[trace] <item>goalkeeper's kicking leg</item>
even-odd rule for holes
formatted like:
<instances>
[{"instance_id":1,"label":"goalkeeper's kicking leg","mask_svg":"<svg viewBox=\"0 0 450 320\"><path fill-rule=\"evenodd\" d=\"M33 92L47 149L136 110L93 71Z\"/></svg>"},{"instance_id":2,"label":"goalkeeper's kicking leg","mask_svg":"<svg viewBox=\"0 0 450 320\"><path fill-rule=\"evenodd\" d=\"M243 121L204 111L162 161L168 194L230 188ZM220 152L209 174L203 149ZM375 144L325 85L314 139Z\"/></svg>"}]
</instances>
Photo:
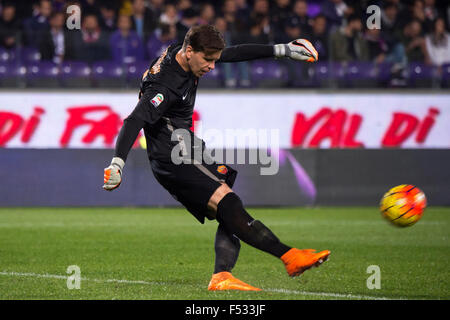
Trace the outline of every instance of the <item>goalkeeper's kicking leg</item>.
<instances>
[{"instance_id":1,"label":"goalkeeper's kicking leg","mask_svg":"<svg viewBox=\"0 0 450 320\"><path fill-rule=\"evenodd\" d=\"M215 242L215 250L216 256L214 273L210 282L208 290L261 290L245 283L235 278L231 274L231 270L234 266L238 257L240 246L239 239L252 246L268 253L282 260L289 275L293 277L301 274L306 270L314 266L318 266L329 257L330 251L326 250L317 253L311 249L301 250L290 247L280 241L261 221L253 219L244 208L241 199L224 183L212 196L208 204L209 208L216 212L216 218L219 224Z\"/></svg>"}]
</instances>

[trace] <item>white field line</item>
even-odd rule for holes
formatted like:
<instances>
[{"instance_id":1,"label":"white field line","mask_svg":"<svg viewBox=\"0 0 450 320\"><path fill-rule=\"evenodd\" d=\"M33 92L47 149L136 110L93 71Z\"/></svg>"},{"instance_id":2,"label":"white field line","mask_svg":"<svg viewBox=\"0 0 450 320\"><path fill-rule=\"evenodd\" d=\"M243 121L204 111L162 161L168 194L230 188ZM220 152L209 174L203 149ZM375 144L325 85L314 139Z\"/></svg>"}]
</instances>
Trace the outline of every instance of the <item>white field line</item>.
<instances>
[{"instance_id":1,"label":"white field line","mask_svg":"<svg viewBox=\"0 0 450 320\"><path fill-rule=\"evenodd\" d=\"M97 279L85 278L81 277L80 280L82 281L86 281L102 283L119 283L132 284L155 285L168 285L162 282L153 282L137 280L130 280L108 279ZM43 278L58 279L62 279L67 280L68 276L61 275L47 274L26 273L12 272L0 272L0 275L9 276L28 277Z\"/></svg>"},{"instance_id":2,"label":"white field line","mask_svg":"<svg viewBox=\"0 0 450 320\"><path fill-rule=\"evenodd\" d=\"M399 300L404 300L407 298L395 298L379 297L362 295L346 294L337 293L321 292L299 291L295 290L279 289L264 289L264 291L280 293L293 294L303 295L310 296L317 296L335 298L343 298L353 300L394 300L401 299Z\"/></svg>"},{"instance_id":3,"label":"white field line","mask_svg":"<svg viewBox=\"0 0 450 320\"><path fill-rule=\"evenodd\" d=\"M268 288L262 290L267 292L282 293L290 295L297 295L316 296L333 298L338 299L345 298L343 299L360 300L394 300L393 298L370 296L363 295L345 294L338 293L320 292L300 291L296 290L280 289L274 289ZM151 281L133 280L105 279L80 278L83 281L87 281L101 283L120 283L129 284L152 285L157 285L164 286L169 284L162 282ZM14 272L0 272L0 275L5 276L30 277L39 278L62 279L67 280L68 276L61 275L47 274L26 273ZM404 300L407 298L396 298Z\"/></svg>"}]
</instances>

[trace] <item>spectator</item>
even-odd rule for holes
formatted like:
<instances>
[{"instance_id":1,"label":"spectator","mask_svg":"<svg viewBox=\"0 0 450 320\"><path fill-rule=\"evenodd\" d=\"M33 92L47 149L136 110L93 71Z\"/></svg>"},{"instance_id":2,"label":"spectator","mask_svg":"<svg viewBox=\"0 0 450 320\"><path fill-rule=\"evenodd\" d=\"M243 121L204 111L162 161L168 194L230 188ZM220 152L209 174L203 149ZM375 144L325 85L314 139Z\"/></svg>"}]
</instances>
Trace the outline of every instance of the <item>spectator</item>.
<instances>
[{"instance_id":1,"label":"spectator","mask_svg":"<svg viewBox=\"0 0 450 320\"><path fill-rule=\"evenodd\" d=\"M16 17L16 10L15 6L11 3L5 3L1 12L0 23L0 46L8 49L16 47L16 46L20 40L20 34L21 30L19 21Z\"/></svg>"},{"instance_id":2,"label":"spectator","mask_svg":"<svg viewBox=\"0 0 450 320\"><path fill-rule=\"evenodd\" d=\"M267 44L270 42L269 34L267 33L265 29L266 25L268 22L268 17L264 15L260 14L253 16L250 23L250 29L249 38L247 41L248 43Z\"/></svg>"},{"instance_id":3,"label":"spectator","mask_svg":"<svg viewBox=\"0 0 450 320\"><path fill-rule=\"evenodd\" d=\"M221 33L224 38L226 44L229 45L231 42L231 33L229 32L227 23L224 17L218 17L216 18L215 19L214 24L218 31Z\"/></svg>"},{"instance_id":4,"label":"spectator","mask_svg":"<svg viewBox=\"0 0 450 320\"><path fill-rule=\"evenodd\" d=\"M270 29L268 26L270 22L269 16L264 14L264 10L256 10L252 12L252 17L250 23L250 28L248 36L247 43L263 44L267 44L271 41L270 36ZM250 75L250 64L246 60L237 64L240 71L241 76L240 81L240 87L246 87L250 86L249 73ZM263 1L259 2L262 3Z\"/></svg>"},{"instance_id":5,"label":"spectator","mask_svg":"<svg viewBox=\"0 0 450 320\"><path fill-rule=\"evenodd\" d=\"M309 23L309 19L307 15L307 5L306 1L302 0L297 0L294 4L293 11L283 20L282 25L282 29L275 36L274 41L278 43L283 42L288 42L299 37L308 38L311 33L311 27Z\"/></svg>"},{"instance_id":6,"label":"spectator","mask_svg":"<svg viewBox=\"0 0 450 320\"><path fill-rule=\"evenodd\" d=\"M249 66L246 60L235 64L223 63L221 67L223 71L225 82L225 86L228 88L232 88L236 87L238 83L236 78L239 78L241 87L248 87L250 84ZM228 26L227 22L224 17L217 17L215 20L215 25L217 29L221 32L227 45L230 45L232 36L230 31L228 30Z\"/></svg>"},{"instance_id":7,"label":"spectator","mask_svg":"<svg viewBox=\"0 0 450 320\"><path fill-rule=\"evenodd\" d=\"M411 20L417 20L421 25L421 30L425 33L432 32L434 19L438 16L434 5L434 1L428 1L428 6L426 8L423 0L414 0L409 7L406 15L407 23L411 22Z\"/></svg>"},{"instance_id":8,"label":"spectator","mask_svg":"<svg viewBox=\"0 0 450 320\"><path fill-rule=\"evenodd\" d=\"M177 39L180 43L184 41L184 38L187 32L190 28L198 23L198 18L199 18L197 13L193 8L189 8L182 11L182 15L180 20L176 23L177 35Z\"/></svg>"},{"instance_id":9,"label":"spectator","mask_svg":"<svg viewBox=\"0 0 450 320\"><path fill-rule=\"evenodd\" d=\"M112 34L117 28L117 18L116 11L114 7L111 3L106 2L100 6L100 16L99 23L102 30L108 34Z\"/></svg>"},{"instance_id":10,"label":"spectator","mask_svg":"<svg viewBox=\"0 0 450 320\"><path fill-rule=\"evenodd\" d=\"M147 45L147 52L151 61L155 58L160 56L168 46L177 42L177 38L176 29L175 25L165 24L161 24L159 28L157 28L149 38Z\"/></svg>"},{"instance_id":11,"label":"spectator","mask_svg":"<svg viewBox=\"0 0 450 320\"><path fill-rule=\"evenodd\" d=\"M157 21L156 14L149 8L145 6L144 0L133 0L132 9L133 7L132 24L132 29L137 33L141 40L145 43L148 39L151 33L156 29L157 25Z\"/></svg>"},{"instance_id":12,"label":"spectator","mask_svg":"<svg viewBox=\"0 0 450 320\"><path fill-rule=\"evenodd\" d=\"M353 15L348 18L348 23L344 26L331 33L330 38L330 48L331 60L339 62L345 62L358 60L363 61L367 61L369 57L368 45L362 34L362 23L359 17L355 15Z\"/></svg>"},{"instance_id":13,"label":"spectator","mask_svg":"<svg viewBox=\"0 0 450 320\"><path fill-rule=\"evenodd\" d=\"M222 9L223 18L224 18L227 24L227 28L230 32L231 31L230 27L231 28L236 26L237 19L236 18L237 11L238 9L235 0L224 0L223 4L221 9Z\"/></svg>"},{"instance_id":14,"label":"spectator","mask_svg":"<svg viewBox=\"0 0 450 320\"><path fill-rule=\"evenodd\" d=\"M164 9L164 0L149 0L149 8L153 13L155 19L157 19L154 21L159 21L160 16L162 13Z\"/></svg>"},{"instance_id":15,"label":"spectator","mask_svg":"<svg viewBox=\"0 0 450 320\"><path fill-rule=\"evenodd\" d=\"M177 11L179 12L183 12L185 10L192 8L192 4L191 0L178 0L176 6Z\"/></svg>"},{"instance_id":16,"label":"spectator","mask_svg":"<svg viewBox=\"0 0 450 320\"><path fill-rule=\"evenodd\" d=\"M235 87L237 82L232 65L233 64L224 63L222 66L223 72L224 74L225 86L229 88ZM231 42L231 34L227 27L227 22L224 17L217 17L215 20L214 24L217 29L222 35L224 39L226 44L229 45Z\"/></svg>"},{"instance_id":17,"label":"spectator","mask_svg":"<svg viewBox=\"0 0 450 320\"><path fill-rule=\"evenodd\" d=\"M436 7L435 0L425 0L424 3L424 11L426 18L430 20L431 21L436 21L436 20L438 17L438 12Z\"/></svg>"},{"instance_id":18,"label":"spectator","mask_svg":"<svg viewBox=\"0 0 450 320\"><path fill-rule=\"evenodd\" d=\"M271 9L271 21L273 28L275 36L275 42L280 42L284 41L285 37L284 33L284 29L286 22L292 13L291 6L291 0L276 0Z\"/></svg>"},{"instance_id":19,"label":"spectator","mask_svg":"<svg viewBox=\"0 0 450 320\"><path fill-rule=\"evenodd\" d=\"M295 0L292 11L284 23L284 28L282 31L284 38L279 38L280 42L285 43L289 42L295 39L304 38L309 39L311 34L311 27L309 23L308 8L306 1L302 0ZM288 73L288 82L287 86L291 87L299 84L298 79L303 79L307 78L308 66L306 65L299 65L289 59L284 59L279 62L284 64Z\"/></svg>"},{"instance_id":20,"label":"spectator","mask_svg":"<svg viewBox=\"0 0 450 320\"><path fill-rule=\"evenodd\" d=\"M413 20L404 27L402 38L402 42L405 49L406 54L408 62L425 62L427 53L426 51L424 38L422 35L422 26L419 20Z\"/></svg>"},{"instance_id":21,"label":"spectator","mask_svg":"<svg viewBox=\"0 0 450 320\"><path fill-rule=\"evenodd\" d=\"M65 14L62 12L54 12L50 17L49 21L50 27L45 33L43 37L40 42L39 49L41 56L41 60L51 60L56 63L60 63L65 60L66 56L70 58L71 51L69 40L67 35L64 29L65 23Z\"/></svg>"},{"instance_id":22,"label":"spectator","mask_svg":"<svg viewBox=\"0 0 450 320\"><path fill-rule=\"evenodd\" d=\"M303 38L307 38L309 36L308 35L304 33L302 28L300 26L295 20L296 19L290 19L285 23L284 28L282 33L284 38L278 37L278 40L281 40L275 42L282 43L286 43L291 41L295 39Z\"/></svg>"},{"instance_id":23,"label":"spectator","mask_svg":"<svg viewBox=\"0 0 450 320\"><path fill-rule=\"evenodd\" d=\"M426 28L430 33L434 31L434 27L435 27L434 23L438 17L438 11L435 5L435 0L425 0L424 3L424 8L425 22Z\"/></svg>"},{"instance_id":24,"label":"spectator","mask_svg":"<svg viewBox=\"0 0 450 320\"><path fill-rule=\"evenodd\" d=\"M178 21L179 20L177 10L175 5L173 4L167 4L166 6L165 4L164 11L161 13L160 18L160 23L168 24L172 24L175 25Z\"/></svg>"},{"instance_id":25,"label":"spectator","mask_svg":"<svg viewBox=\"0 0 450 320\"><path fill-rule=\"evenodd\" d=\"M289 16L291 12L292 8L291 0L275 0L270 10L272 19L272 22L276 23L281 22Z\"/></svg>"},{"instance_id":26,"label":"spectator","mask_svg":"<svg viewBox=\"0 0 450 320\"><path fill-rule=\"evenodd\" d=\"M289 17L290 23L293 25L297 25L300 29L302 33L305 37L310 34L311 34L311 27L307 13L308 11L308 6L306 0L296 0L293 7L293 12Z\"/></svg>"},{"instance_id":27,"label":"spectator","mask_svg":"<svg viewBox=\"0 0 450 320\"><path fill-rule=\"evenodd\" d=\"M56 12L63 12L66 7L66 0L52 0L53 11L54 10Z\"/></svg>"},{"instance_id":28,"label":"spectator","mask_svg":"<svg viewBox=\"0 0 450 320\"><path fill-rule=\"evenodd\" d=\"M215 16L215 11L214 6L208 3L204 3L201 7L198 21L198 24L214 24Z\"/></svg>"},{"instance_id":29,"label":"spectator","mask_svg":"<svg viewBox=\"0 0 450 320\"><path fill-rule=\"evenodd\" d=\"M227 22L224 17L219 16L214 19L214 25L219 32L221 33L224 39L227 44L229 43L230 36L230 32L227 27Z\"/></svg>"},{"instance_id":30,"label":"spectator","mask_svg":"<svg viewBox=\"0 0 450 320\"><path fill-rule=\"evenodd\" d=\"M250 40L247 42L254 43L266 44L272 41L272 31L270 23L269 8L269 2L266 0L255 0L251 14L250 19Z\"/></svg>"},{"instance_id":31,"label":"spectator","mask_svg":"<svg viewBox=\"0 0 450 320\"><path fill-rule=\"evenodd\" d=\"M92 15L92 14L97 16L97 19L100 19L101 15L100 9L100 4L98 0L80 0L81 10L84 16L85 15Z\"/></svg>"},{"instance_id":32,"label":"spectator","mask_svg":"<svg viewBox=\"0 0 450 320\"><path fill-rule=\"evenodd\" d=\"M404 64L406 63L406 56L403 44L401 43L402 31L402 22L398 4L394 2L388 2L384 7L382 11L381 18L382 25L380 37L385 41L388 48L387 56L386 54L384 61L388 62Z\"/></svg>"},{"instance_id":33,"label":"spectator","mask_svg":"<svg viewBox=\"0 0 450 320\"><path fill-rule=\"evenodd\" d=\"M238 22L240 23L246 21L248 21L250 16L251 10L251 8L247 2L247 0L234 0L236 8L236 17Z\"/></svg>"},{"instance_id":34,"label":"spectator","mask_svg":"<svg viewBox=\"0 0 450 320\"><path fill-rule=\"evenodd\" d=\"M23 21L28 18L32 17L34 12L35 6L36 8L38 4L36 0L32 2L28 0L6 0L1 3L5 6L8 4L12 4L15 8L15 15L18 20L22 22L21 24L23 25Z\"/></svg>"},{"instance_id":35,"label":"spectator","mask_svg":"<svg viewBox=\"0 0 450 320\"><path fill-rule=\"evenodd\" d=\"M410 5L405 3L403 3L399 0L387 0L387 5L391 4L396 7L397 11L397 15L396 15L398 26L402 31L404 27L405 27L408 22L412 19L410 15ZM400 34L402 34L401 30Z\"/></svg>"},{"instance_id":36,"label":"spectator","mask_svg":"<svg viewBox=\"0 0 450 320\"><path fill-rule=\"evenodd\" d=\"M251 13L252 16L260 16L269 17L270 12L269 9L270 9L268 0L255 0L254 2L253 9Z\"/></svg>"},{"instance_id":37,"label":"spectator","mask_svg":"<svg viewBox=\"0 0 450 320\"><path fill-rule=\"evenodd\" d=\"M414 0L410 8L410 18L409 20L415 19L421 23L422 24L422 28L424 27L426 20L426 18L424 8L424 4L422 0Z\"/></svg>"},{"instance_id":38,"label":"spectator","mask_svg":"<svg viewBox=\"0 0 450 320\"><path fill-rule=\"evenodd\" d=\"M144 60L144 52L143 45L139 37L136 32L131 29L132 25L130 16L126 15L119 15L118 20L118 30L113 33L110 38L110 45L112 56L114 61L119 62L130 63Z\"/></svg>"},{"instance_id":39,"label":"spectator","mask_svg":"<svg viewBox=\"0 0 450 320\"><path fill-rule=\"evenodd\" d=\"M425 37L426 48L427 52L427 56L429 57L431 64L441 67L444 64L450 63L450 34L446 31L445 26L445 22L443 18L439 18L435 20L433 32Z\"/></svg>"},{"instance_id":40,"label":"spectator","mask_svg":"<svg viewBox=\"0 0 450 320\"><path fill-rule=\"evenodd\" d=\"M312 22L312 28L311 35L309 38L310 41L316 49L319 55L319 61L327 61L329 58L329 43L327 31L327 21L324 15L318 14L320 15L315 16Z\"/></svg>"},{"instance_id":41,"label":"spectator","mask_svg":"<svg viewBox=\"0 0 450 320\"><path fill-rule=\"evenodd\" d=\"M401 26L399 17L398 13L398 9L396 5L392 3L388 3L384 8L381 13L382 31L383 37L389 42L393 42L398 40L401 34Z\"/></svg>"},{"instance_id":42,"label":"spectator","mask_svg":"<svg viewBox=\"0 0 450 320\"><path fill-rule=\"evenodd\" d=\"M97 16L94 14L87 14L83 16L80 32L74 32L72 31L74 54L75 59L91 63L97 61L106 60L110 59L109 42L108 35L100 28Z\"/></svg>"},{"instance_id":43,"label":"spectator","mask_svg":"<svg viewBox=\"0 0 450 320\"><path fill-rule=\"evenodd\" d=\"M24 22L25 44L32 47L38 47L40 40L43 35L47 30L49 26L48 20L52 12L52 5L50 0L40 0L39 5L35 7L36 11L34 16L25 20Z\"/></svg>"},{"instance_id":44,"label":"spectator","mask_svg":"<svg viewBox=\"0 0 450 320\"><path fill-rule=\"evenodd\" d=\"M327 0L323 3L322 8L322 13L327 19L327 24L333 33L335 29L336 29L342 26L346 18L354 13L353 7L349 7L343 0Z\"/></svg>"},{"instance_id":45,"label":"spectator","mask_svg":"<svg viewBox=\"0 0 450 320\"><path fill-rule=\"evenodd\" d=\"M237 4L235 0L224 0L221 10L224 18L227 24L227 29L230 33L230 37L231 41L229 44L230 45L238 44L246 42L248 38L248 28L247 21L241 20L238 16L238 9Z\"/></svg>"},{"instance_id":46,"label":"spectator","mask_svg":"<svg viewBox=\"0 0 450 320\"><path fill-rule=\"evenodd\" d=\"M369 60L379 64L385 61L386 57L388 53L389 49L388 45L385 40L381 35L380 29L375 28L371 29L367 29L365 34L365 38L368 44L368 48Z\"/></svg>"}]
</instances>

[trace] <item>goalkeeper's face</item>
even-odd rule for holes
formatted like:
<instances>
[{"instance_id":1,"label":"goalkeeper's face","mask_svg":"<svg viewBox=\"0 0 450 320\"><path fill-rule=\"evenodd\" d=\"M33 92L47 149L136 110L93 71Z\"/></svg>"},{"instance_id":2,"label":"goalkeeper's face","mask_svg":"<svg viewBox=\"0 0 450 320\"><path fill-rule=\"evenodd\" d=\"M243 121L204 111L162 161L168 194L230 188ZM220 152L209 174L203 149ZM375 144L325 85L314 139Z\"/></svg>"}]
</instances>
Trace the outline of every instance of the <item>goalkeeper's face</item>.
<instances>
[{"instance_id":1,"label":"goalkeeper's face","mask_svg":"<svg viewBox=\"0 0 450 320\"><path fill-rule=\"evenodd\" d=\"M197 77L201 77L207 73L215 68L215 62L220 58L222 51L212 51L208 52L198 51L194 51L189 45L186 51L186 55L189 67L192 73Z\"/></svg>"}]
</instances>

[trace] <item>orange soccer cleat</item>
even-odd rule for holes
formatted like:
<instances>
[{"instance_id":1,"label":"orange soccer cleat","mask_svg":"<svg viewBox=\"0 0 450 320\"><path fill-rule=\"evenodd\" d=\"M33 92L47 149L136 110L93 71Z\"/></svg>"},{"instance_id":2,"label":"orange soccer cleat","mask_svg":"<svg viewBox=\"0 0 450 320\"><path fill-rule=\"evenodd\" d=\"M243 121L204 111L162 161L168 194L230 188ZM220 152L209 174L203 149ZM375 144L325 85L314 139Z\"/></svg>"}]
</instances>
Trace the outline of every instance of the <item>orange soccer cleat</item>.
<instances>
[{"instance_id":1,"label":"orange soccer cleat","mask_svg":"<svg viewBox=\"0 0 450 320\"><path fill-rule=\"evenodd\" d=\"M299 250L301 249L292 248L281 257L281 259L283 262L289 275L289 276L293 277L301 275L305 271L313 267L317 267L325 261L327 260L331 252L329 250L325 250L317 253L316 250L311 249L307 249Z\"/></svg>"},{"instance_id":2,"label":"orange soccer cleat","mask_svg":"<svg viewBox=\"0 0 450 320\"><path fill-rule=\"evenodd\" d=\"M245 283L238 279L232 276L231 272L220 272L213 275L210 282L208 286L208 290L211 291L233 290L250 291L261 291L261 289L257 288Z\"/></svg>"}]
</instances>

